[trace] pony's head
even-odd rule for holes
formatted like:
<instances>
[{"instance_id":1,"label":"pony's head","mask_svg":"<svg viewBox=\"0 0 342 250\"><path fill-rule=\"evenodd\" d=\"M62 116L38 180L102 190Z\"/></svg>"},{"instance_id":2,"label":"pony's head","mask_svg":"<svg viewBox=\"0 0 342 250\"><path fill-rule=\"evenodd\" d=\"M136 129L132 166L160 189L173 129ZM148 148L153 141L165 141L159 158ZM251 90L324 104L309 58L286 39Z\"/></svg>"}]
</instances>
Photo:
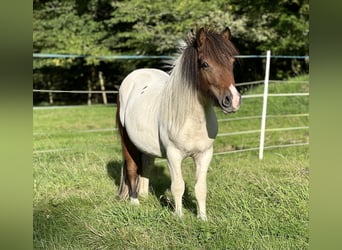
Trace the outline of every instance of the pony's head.
<instances>
[{"instance_id":1,"label":"pony's head","mask_svg":"<svg viewBox=\"0 0 342 250\"><path fill-rule=\"evenodd\" d=\"M227 28L221 33L219 33L201 28L196 31L190 38L188 41L188 46L185 53L194 57L196 53L197 61L192 64L192 72L196 71L197 75L197 88L201 90L204 95L213 97L215 103L218 104L225 113L229 113L237 111L241 103L241 96L235 87L235 83L233 69L235 58L233 57L239 53L231 41L231 34L229 28ZM187 60L185 56L183 60Z\"/></svg>"}]
</instances>

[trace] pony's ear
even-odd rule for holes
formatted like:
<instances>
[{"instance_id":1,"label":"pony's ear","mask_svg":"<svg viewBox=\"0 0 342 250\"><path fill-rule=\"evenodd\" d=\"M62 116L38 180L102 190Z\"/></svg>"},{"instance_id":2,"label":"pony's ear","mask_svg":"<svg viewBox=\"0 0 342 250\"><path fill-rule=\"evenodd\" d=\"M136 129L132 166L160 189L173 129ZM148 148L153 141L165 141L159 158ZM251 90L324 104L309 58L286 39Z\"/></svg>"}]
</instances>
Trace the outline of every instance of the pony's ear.
<instances>
[{"instance_id":1,"label":"pony's ear","mask_svg":"<svg viewBox=\"0 0 342 250\"><path fill-rule=\"evenodd\" d=\"M227 26L224 31L222 33L223 38L226 40L231 40L231 36L232 38L231 33L231 32L229 28Z\"/></svg>"},{"instance_id":2,"label":"pony's ear","mask_svg":"<svg viewBox=\"0 0 342 250\"><path fill-rule=\"evenodd\" d=\"M203 27L197 31L196 38L197 44L197 48L199 48L204 44L206 39L206 35Z\"/></svg>"}]
</instances>

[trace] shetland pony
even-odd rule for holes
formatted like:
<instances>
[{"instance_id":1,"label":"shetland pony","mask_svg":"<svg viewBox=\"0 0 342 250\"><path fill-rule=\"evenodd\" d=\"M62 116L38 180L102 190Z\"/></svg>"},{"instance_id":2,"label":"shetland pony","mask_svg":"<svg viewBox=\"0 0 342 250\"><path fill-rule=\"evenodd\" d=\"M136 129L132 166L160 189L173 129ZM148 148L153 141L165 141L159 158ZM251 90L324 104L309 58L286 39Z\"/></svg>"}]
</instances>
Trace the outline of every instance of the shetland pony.
<instances>
[{"instance_id":1,"label":"shetland pony","mask_svg":"<svg viewBox=\"0 0 342 250\"><path fill-rule=\"evenodd\" d=\"M122 143L123 163L121 170L121 181L119 191L119 198L124 199L129 196L132 203L139 204L138 195L148 195L149 182L148 177L156 157L166 158L171 178L171 190L175 204L175 212L178 216L182 217L182 198L185 186L181 170L181 163L184 158L189 157L193 158L196 168L196 175L195 194L197 202L197 217L206 220L206 195L207 191L206 178L207 172L213 153L213 143L218 131L217 120L213 106L217 105L226 113L237 112L241 103L241 96L235 87L233 71L234 57L238 52L230 40L231 34L228 27L221 33L202 28L189 35L179 57L175 61L170 75L158 69L139 69L132 72L124 79L119 89L117 112L116 117Z\"/></svg>"}]
</instances>

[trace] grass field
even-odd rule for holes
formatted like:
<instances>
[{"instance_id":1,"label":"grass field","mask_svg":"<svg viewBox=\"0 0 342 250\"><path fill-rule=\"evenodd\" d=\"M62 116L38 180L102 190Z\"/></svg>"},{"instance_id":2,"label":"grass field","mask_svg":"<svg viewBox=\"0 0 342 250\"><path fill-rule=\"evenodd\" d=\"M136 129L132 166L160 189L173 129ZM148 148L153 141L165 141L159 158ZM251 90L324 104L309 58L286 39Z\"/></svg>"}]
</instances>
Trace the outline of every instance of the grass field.
<instances>
[{"instance_id":1,"label":"grass field","mask_svg":"<svg viewBox=\"0 0 342 250\"><path fill-rule=\"evenodd\" d=\"M134 206L116 199L121 161L121 152L119 139L114 129L115 106L84 106L78 107L51 109L33 109L33 163L34 185L33 210L33 240L35 249L308 249L309 156L307 146L298 146L265 150L263 161L258 159L258 151L249 151L237 153L223 153L235 150L249 149L259 146L259 133L219 136L215 142L214 149L215 153L208 174L207 223L196 219L196 206L194 192L194 166L191 160L183 161L183 173L186 184L186 190L183 200L185 217L179 220L173 213L173 203L170 188L170 180L165 161L157 160L151 180L151 195L141 201L141 206ZM308 116L278 116L283 115L308 113L308 97L269 97L267 129L308 126ZM225 115L217 109L220 134L260 129L260 118L239 119L248 116L257 116L261 114L262 98L244 99L239 113L231 115ZM284 131L271 131L266 133L265 146L279 145L308 142L309 136L307 129ZM269 93L308 92L309 84L288 82L284 83L270 84ZM247 94L262 93L262 87L250 90ZM294 80L308 80L308 76L302 76ZM233 120L223 121L228 118Z\"/></svg>"}]
</instances>

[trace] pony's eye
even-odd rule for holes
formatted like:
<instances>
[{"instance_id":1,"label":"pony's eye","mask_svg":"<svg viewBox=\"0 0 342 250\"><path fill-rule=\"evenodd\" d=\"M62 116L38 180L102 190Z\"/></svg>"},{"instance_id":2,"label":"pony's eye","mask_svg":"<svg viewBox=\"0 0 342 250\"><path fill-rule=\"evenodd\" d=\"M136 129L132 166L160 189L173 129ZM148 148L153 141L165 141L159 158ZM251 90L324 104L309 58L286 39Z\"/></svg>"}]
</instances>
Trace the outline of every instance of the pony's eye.
<instances>
[{"instance_id":1,"label":"pony's eye","mask_svg":"<svg viewBox=\"0 0 342 250\"><path fill-rule=\"evenodd\" d=\"M209 68L209 64L208 63L204 61L203 63L202 61L201 67L204 68Z\"/></svg>"}]
</instances>

